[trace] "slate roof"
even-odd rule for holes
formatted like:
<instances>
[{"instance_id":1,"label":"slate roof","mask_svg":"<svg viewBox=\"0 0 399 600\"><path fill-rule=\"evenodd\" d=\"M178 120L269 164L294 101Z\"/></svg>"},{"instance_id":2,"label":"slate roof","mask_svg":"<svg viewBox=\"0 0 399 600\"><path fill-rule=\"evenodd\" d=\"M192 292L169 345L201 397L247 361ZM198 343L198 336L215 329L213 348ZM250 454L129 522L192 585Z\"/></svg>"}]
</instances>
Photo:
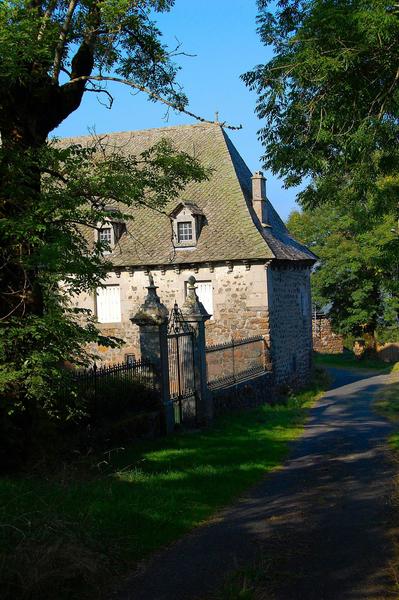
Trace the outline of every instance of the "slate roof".
<instances>
[{"instance_id":1,"label":"slate roof","mask_svg":"<svg viewBox=\"0 0 399 600\"><path fill-rule=\"evenodd\" d=\"M270 227L264 229L254 223L251 201L251 172L221 126L216 123L172 127L100 135L103 142L126 153L139 154L163 138L170 139L178 149L194 155L205 166L213 170L208 181L188 184L178 199L173 200L164 209L165 215L144 207L131 208L135 220L127 222L127 231L123 234L111 255L106 256L117 266L137 266L266 259L313 261L317 258L306 248L293 239L269 201ZM174 248L171 241L172 235L169 215L182 202L195 204L205 215L207 223L203 226L196 248L191 250ZM91 140L90 136L62 140L62 145L71 143L87 146Z\"/></svg>"}]
</instances>

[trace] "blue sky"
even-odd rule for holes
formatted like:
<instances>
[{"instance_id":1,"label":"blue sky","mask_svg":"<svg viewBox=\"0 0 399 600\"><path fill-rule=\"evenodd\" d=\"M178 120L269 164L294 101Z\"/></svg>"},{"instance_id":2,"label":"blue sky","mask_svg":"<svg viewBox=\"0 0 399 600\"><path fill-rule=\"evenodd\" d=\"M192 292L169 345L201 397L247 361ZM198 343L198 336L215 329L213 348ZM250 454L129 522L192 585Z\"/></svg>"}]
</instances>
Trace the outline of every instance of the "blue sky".
<instances>
[{"instance_id":1,"label":"blue sky","mask_svg":"<svg viewBox=\"0 0 399 600\"><path fill-rule=\"evenodd\" d=\"M180 56L176 59L182 68L179 79L190 101L189 110L213 121L215 111L219 111L220 119L234 125L243 124L243 130L227 132L252 171L261 168L262 147L257 138L257 132L262 124L254 114L256 96L245 87L239 76L257 64L263 63L271 56L270 51L260 43L256 30L256 0L177 0L171 12L156 16L165 43L171 48L176 47L176 38L182 45L181 49L195 57ZM100 104L95 94L87 92L80 108L61 124L54 133L61 137L87 134L89 128L94 128L99 133L151 128L171 125L193 123L189 117L171 112L165 120L165 106L148 101L143 93L134 95L122 85L112 84L108 88L114 97L113 107L110 111ZM295 207L295 189L284 190L280 181L266 171L268 196L284 220Z\"/></svg>"}]
</instances>

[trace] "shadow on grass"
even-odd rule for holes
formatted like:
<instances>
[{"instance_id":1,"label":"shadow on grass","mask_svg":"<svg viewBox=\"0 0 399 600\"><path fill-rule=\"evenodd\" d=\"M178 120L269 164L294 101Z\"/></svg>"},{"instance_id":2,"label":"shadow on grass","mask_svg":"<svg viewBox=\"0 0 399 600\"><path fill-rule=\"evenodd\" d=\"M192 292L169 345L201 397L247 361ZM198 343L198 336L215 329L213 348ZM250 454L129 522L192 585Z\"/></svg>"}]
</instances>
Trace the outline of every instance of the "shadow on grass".
<instances>
[{"instance_id":1,"label":"shadow on grass","mask_svg":"<svg viewBox=\"0 0 399 600\"><path fill-rule=\"evenodd\" d=\"M261 478L267 472L279 465L287 454L289 443L300 434L307 407L323 387L323 382L279 405L261 407L250 411L234 413L218 419L212 428L175 435L168 438L136 443L125 449L117 449L88 462L86 477L80 472L77 477L68 473L48 479L22 476L0 479L0 584L4 598L51 598L64 599L99 597L112 575L122 573L136 561L177 538L207 518Z\"/></svg>"}]
</instances>

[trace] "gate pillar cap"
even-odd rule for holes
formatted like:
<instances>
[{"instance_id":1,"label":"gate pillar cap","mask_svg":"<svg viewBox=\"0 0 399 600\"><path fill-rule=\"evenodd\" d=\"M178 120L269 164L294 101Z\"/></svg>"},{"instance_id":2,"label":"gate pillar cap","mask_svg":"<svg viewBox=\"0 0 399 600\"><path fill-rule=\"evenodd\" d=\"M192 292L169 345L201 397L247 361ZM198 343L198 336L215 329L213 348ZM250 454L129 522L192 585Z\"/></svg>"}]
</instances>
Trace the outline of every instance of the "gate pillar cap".
<instances>
[{"instance_id":1,"label":"gate pillar cap","mask_svg":"<svg viewBox=\"0 0 399 600\"><path fill-rule=\"evenodd\" d=\"M133 316L129 317L132 323L142 326L149 325L155 325L159 326L167 322L168 318L168 310L164 304L161 301L156 291L158 287L154 285L153 275L149 274L149 284L147 287L147 295L144 302Z\"/></svg>"},{"instance_id":2,"label":"gate pillar cap","mask_svg":"<svg viewBox=\"0 0 399 600\"><path fill-rule=\"evenodd\" d=\"M196 292L196 279L193 275L188 278L187 292L187 296L185 301L182 307L182 312L185 318L190 321L205 321L209 319L211 315L208 314L204 306L200 301Z\"/></svg>"}]
</instances>

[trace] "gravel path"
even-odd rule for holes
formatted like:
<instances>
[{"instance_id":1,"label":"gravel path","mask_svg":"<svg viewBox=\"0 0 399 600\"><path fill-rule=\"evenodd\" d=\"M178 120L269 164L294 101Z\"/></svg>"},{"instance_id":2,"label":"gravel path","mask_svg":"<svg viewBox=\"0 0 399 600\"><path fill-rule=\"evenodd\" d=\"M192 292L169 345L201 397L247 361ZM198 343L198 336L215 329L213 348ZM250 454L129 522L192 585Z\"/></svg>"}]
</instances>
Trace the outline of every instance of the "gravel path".
<instances>
[{"instance_id":1,"label":"gravel path","mask_svg":"<svg viewBox=\"0 0 399 600\"><path fill-rule=\"evenodd\" d=\"M391 429L387 422L372 411L371 405L375 391L388 381L388 376L337 369L330 369L334 379L332 387L312 411L303 436L294 446L285 467L269 475L238 502L219 513L217 517L141 565L129 580L118 600L210 600L229 573L245 565L260 565L263 573L261 598L277 600L379 600L399 597L399 593L390 593L389 563L392 553L390 530L392 515L390 500L394 470L386 455L383 444Z\"/></svg>"}]
</instances>

